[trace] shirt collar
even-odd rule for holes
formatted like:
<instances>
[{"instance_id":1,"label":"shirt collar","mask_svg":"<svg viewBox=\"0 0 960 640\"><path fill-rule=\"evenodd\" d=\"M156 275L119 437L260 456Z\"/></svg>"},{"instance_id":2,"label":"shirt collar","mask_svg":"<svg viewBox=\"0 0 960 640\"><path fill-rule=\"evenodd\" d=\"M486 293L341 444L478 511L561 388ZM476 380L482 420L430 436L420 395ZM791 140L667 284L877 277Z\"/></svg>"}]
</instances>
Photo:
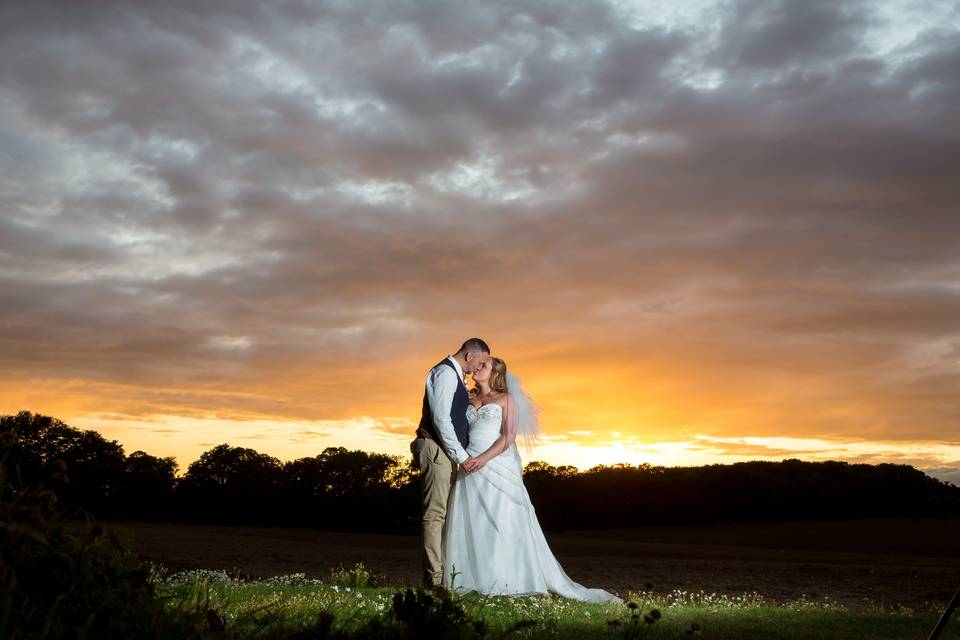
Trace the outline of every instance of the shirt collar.
<instances>
[{"instance_id":1,"label":"shirt collar","mask_svg":"<svg viewBox=\"0 0 960 640\"><path fill-rule=\"evenodd\" d=\"M450 360L461 379L466 385L466 379L463 371L459 362L452 355L448 355L448 360Z\"/></svg>"}]
</instances>

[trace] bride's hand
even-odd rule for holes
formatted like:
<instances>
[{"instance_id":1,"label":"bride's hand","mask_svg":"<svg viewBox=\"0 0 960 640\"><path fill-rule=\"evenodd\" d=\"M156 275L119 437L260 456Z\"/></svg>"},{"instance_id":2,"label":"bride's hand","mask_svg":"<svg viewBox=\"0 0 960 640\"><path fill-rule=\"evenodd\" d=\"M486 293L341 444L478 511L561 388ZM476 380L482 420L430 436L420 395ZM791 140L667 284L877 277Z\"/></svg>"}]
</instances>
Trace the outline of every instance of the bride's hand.
<instances>
[{"instance_id":1,"label":"bride's hand","mask_svg":"<svg viewBox=\"0 0 960 640\"><path fill-rule=\"evenodd\" d=\"M462 466L469 473L474 471L482 467L484 463L480 458L472 458L472 457L465 460Z\"/></svg>"}]
</instances>

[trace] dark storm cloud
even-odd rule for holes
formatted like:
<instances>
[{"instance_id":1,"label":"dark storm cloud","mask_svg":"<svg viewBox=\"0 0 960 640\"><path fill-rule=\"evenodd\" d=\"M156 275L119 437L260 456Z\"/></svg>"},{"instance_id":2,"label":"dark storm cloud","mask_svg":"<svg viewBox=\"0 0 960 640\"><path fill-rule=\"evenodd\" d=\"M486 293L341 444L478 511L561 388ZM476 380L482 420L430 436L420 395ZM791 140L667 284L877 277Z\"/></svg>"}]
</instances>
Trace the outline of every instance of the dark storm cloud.
<instances>
[{"instance_id":1,"label":"dark storm cloud","mask_svg":"<svg viewBox=\"0 0 960 640\"><path fill-rule=\"evenodd\" d=\"M384 349L406 344L408 375L417 379L421 354L458 341L467 326L525 354L552 343L569 359L596 357L612 364L637 348L653 360L688 363L678 399L707 386L726 389L775 429L881 437L956 439L960 332L960 218L956 214L960 149L960 34L947 26L917 30L881 52L869 39L884 19L874 3L736 1L715 6L683 24L632 17L605 2L561 3L534 0L498 3L421 2L7 3L1 11L0 70L0 282L3 368L20 378L69 379L80 385L131 385L109 409L148 415L166 404L186 411L341 419L401 405L408 385L381 380L366 399L350 395L382 374L370 360ZM793 388L795 404L765 405L763 388ZM861 405L859 418L826 409Z\"/></svg>"},{"instance_id":2,"label":"dark storm cloud","mask_svg":"<svg viewBox=\"0 0 960 640\"><path fill-rule=\"evenodd\" d=\"M775 70L794 65L808 66L844 58L855 52L869 23L871 5L860 1L839 3L822 0L811 0L800 3L783 0L766 1L758 0L742 0L733 4L718 37L719 45L714 55L726 66L737 68Z\"/></svg>"}]
</instances>

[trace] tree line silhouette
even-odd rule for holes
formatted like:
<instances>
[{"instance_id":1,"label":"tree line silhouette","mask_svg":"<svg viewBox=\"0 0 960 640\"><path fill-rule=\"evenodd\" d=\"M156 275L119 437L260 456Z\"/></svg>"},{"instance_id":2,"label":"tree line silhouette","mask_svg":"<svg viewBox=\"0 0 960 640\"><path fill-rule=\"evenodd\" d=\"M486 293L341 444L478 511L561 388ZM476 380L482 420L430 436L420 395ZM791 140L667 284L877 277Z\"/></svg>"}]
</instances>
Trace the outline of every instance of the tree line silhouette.
<instances>
[{"instance_id":1,"label":"tree line silhouette","mask_svg":"<svg viewBox=\"0 0 960 640\"><path fill-rule=\"evenodd\" d=\"M94 430L77 430L52 417L25 412L0 417L0 460L13 480L23 486L54 485L62 507L75 513L88 512L99 519L302 526L333 530L418 531L419 491L417 474L407 458L331 447L314 456L285 462L251 449L222 444L204 452L180 477L175 459L136 451L126 456L120 443L106 439ZM781 462L750 462L687 467L618 464L582 470L533 461L524 468L524 481L542 524L549 529L623 527L656 524L684 524L747 521L960 515L960 487L933 478L908 465L802 461L790 458Z\"/></svg>"}]
</instances>

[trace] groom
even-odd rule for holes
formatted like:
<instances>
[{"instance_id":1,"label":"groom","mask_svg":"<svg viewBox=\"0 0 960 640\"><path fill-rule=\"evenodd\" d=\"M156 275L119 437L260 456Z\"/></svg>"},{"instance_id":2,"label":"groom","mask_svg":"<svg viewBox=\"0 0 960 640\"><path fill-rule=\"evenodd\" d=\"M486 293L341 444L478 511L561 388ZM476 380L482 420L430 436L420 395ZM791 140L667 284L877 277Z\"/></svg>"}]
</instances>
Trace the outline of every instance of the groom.
<instances>
[{"instance_id":1,"label":"groom","mask_svg":"<svg viewBox=\"0 0 960 640\"><path fill-rule=\"evenodd\" d=\"M428 587L442 585L442 539L449 495L456 476L456 468L471 459L465 450L468 444L468 429L466 415L469 399L464 375L473 373L489 359L490 349L484 341L478 338L471 338L464 342L458 351L432 368L427 374L421 419L411 449L416 467L420 469L422 499L421 503L424 585Z\"/></svg>"}]
</instances>

